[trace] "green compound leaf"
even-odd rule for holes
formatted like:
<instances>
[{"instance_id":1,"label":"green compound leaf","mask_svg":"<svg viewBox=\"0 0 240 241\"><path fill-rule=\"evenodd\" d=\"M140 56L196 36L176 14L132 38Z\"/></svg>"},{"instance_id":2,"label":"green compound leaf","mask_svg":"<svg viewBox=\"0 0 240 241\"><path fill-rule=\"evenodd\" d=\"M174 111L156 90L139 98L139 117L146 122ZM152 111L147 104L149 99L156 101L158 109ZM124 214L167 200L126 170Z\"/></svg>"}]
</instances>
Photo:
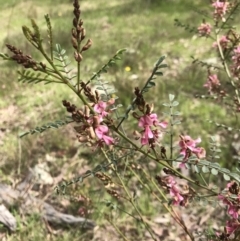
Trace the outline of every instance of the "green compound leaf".
<instances>
[{"instance_id":1,"label":"green compound leaf","mask_svg":"<svg viewBox=\"0 0 240 241\"><path fill-rule=\"evenodd\" d=\"M20 134L19 137L21 138L29 134L41 133L49 129L54 128L58 128L62 126L66 125L73 122L72 120L57 120L59 121L52 122L47 124L40 127L36 127L35 129L32 129L27 132Z\"/></svg>"},{"instance_id":2,"label":"green compound leaf","mask_svg":"<svg viewBox=\"0 0 240 241\"><path fill-rule=\"evenodd\" d=\"M95 78L100 77L102 73L107 73L109 68L116 63L116 61L120 60L121 59L121 55L125 52L126 52L127 49L126 48L118 50L114 56L104 65L95 73L92 76L89 80L89 82L92 82Z\"/></svg>"},{"instance_id":3,"label":"green compound leaf","mask_svg":"<svg viewBox=\"0 0 240 241\"><path fill-rule=\"evenodd\" d=\"M171 103L174 99L176 97L172 94L169 94L169 100Z\"/></svg>"},{"instance_id":4,"label":"green compound leaf","mask_svg":"<svg viewBox=\"0 0 240 241\"><path fill-rule=\"evenodd\" d=\"M240 176L236 173L229 173L229 176L233 178L240 183Z\"/></svg>"},{"instance_id":5,"label":"green compound leaf","mask_svg":"<svg viewBox=\"0 0 240 241\"><path fill-rule=\"evenodd\" d=\"M69 67L71 63L68 56L66 54L66 50L62 48L60 44L56 44L55 49L55 51L53 51L53 57L55 61L55 62L58 61L57 64L55 63L55 66L59 68L58 69L64 76L68 81L71 81L75 76L76 75L71 75L72 70L73 69Z\"/></svg>"},{"instance_id":6,"label":"green compound leaf","mask_svg":"<svg viewBox=\"0 0 240 241\"><path fill-rule=\"evenodd\" d=\"M217 175L218 174L218 170L214 168L213 169L212 167L211 172L213 175Z\"/></svg>"},{"instance_id":7,"label":"green compound leaf","mask_svg":"<svg viewBox=\"0 0 240 241\"><path fill-rule=\"evenodd\" d=\"M158 69L163 68L165 68L169 66L166 64L162 64L158 66Z\"/></svg>"},{"instance_id":8,"label":"green compound leaf","mask_svg":"<svg viewBox=\"0 0 240 241\"><path fill-rule=\"evenodd\" d=\"M178 116L182 115L179 111L175 111L172 115L174 116Z\"/></svg>"},{"instance_id":9,"label":"green compound leaf","mask_svg":"<svg viewBox=\"0 0 240 241\"><path fill-rule=\"evenodd\" d=\"M179 120L175 120L177 121L173 121L172 124L173 125L180 125L181 123L181 121Z\"/></svg>"},{"instance_id":10,"label":"green compound leaf","mask_svg":"<svg viewBox=\"0 0 240 241\"><path fill-rule=\"evenodd\" d=\"M202 168L202 172L205 173L209 173L210 171L208 167L207 166L203 166Z\"/></svg>"},{"instance_id":11,"label":"green compound leaf","mask_svg":"<svg viewBox=\"0 0 240 241\"><path fill-rule=\"evenodd\" d=\"M156 85L155 82L150 81L150 83L149 81L146 87L147 89L150 88L154 87Z\"/></svg>"},{"instance_id":12,"label":"green compound leaf","mask_svg":"<svg viewBox=\"0 0 240 241\"><path fill-rule=\"evenodd\" d=\"M163 76L163 73L161 72L155 72L154 75L161 76Z\"/></svg>"},{"instance_id":13,"label":"green compound leaf","mask_svg":"<svg viewBox=\"0 0 240 241\"><path fill-rule=\"evenodd\" d=\"M161 63L164 61L165 57L166 56L161 56L158 60L156 64L155 63L155 67L158 67L159 68Z\"/></svg>"},{"instance_id":14,"label":"green compound leaf","mask_svg":"<svg viewBox=\"0 0 240 241\"><path fill-rule=\"evenodd\" d=\"M197 173L200 173L200 171L197 165L193 165L193 169L194 168L193 170Z\"/></svg>"},{"instance_id":15,"label":"green compound leaf","mask_svg":"<svg viewBox=\"0 0 240 241\"><path fill-rule=\"evenodd\" d=\"M172 106L171 105L171 103L164 103L161 105L168 107Z\"/></svg>"},{"instance_id":16,"label":"green compound leaf","mask_svg":"<svg viewBox=\"0 0 240 241\"><path fill-rule=\"evenodd\" d=\"M180 105L178 104L180 103L176 101L175 100L172 104L173 107Z\"/></svg>"},{"instance_id":17,"label":"green compound leaf","mask_svg":"<svg viewBox=\"0 0 240 241\"><path fill-rule=\"evenodd\" d=\"M30 70L21 70L23 71L18 71L19 76L18 79L19 82L28 83L32 83L36 84L41 82L45 82L45 84L52 83L59 83L59 82L54 80L47 74L38 73L34 71Z\"/></svg>"},{"instance_id":18,"label":"green compound leaf","mask_svg":"<svg viewBox=\"0 0 240 241\"><path fill-rule=\"evenodd\" d=\"M226 181L229 181L231 179L229 175L225 174L223 176Z\"/></svg>"}]
</instances>

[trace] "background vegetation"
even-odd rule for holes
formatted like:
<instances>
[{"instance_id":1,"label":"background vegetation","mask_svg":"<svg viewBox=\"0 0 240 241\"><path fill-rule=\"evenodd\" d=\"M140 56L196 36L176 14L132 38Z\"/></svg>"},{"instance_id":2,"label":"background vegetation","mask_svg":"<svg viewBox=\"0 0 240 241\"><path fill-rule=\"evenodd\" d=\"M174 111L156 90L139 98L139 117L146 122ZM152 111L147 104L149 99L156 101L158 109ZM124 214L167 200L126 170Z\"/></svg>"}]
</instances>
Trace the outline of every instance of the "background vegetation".
<instances>
[{"instance_id":1,"label":"background vegetation","mask_svg":"<svg viewBox=\"0 0 240 241\"><path fill-rule=\"evenodd\" d=\"M208 147L208 136L212 134L216 135L223 151L221 161L229 167L235 166L232 154L238 151L232 147L233 140L229 138L225 130L218 129L206 119L217 121L222 120L224 124L234 125L238 122L235 117L227 116L226 110L215 104L194 98L195 93L205 93L202 87L206 81L207 75L206 71L191 64L192 60L190 56L210 61L214 60L214 56L209 56L210 45L207 39L201 38L173 25L175 17L196 27L201 23L203 17L193 10L206 9L205 1L195 1L173 0L164 1L158 0L111 0L107 5L105 0L86 0L81 2L82 16L87 33L87 37L93 40L91 51L87 51L81 76L83 80L87 79L107 61L120 47L128 49L122 60L105 75L106 80L112 82L119 93L119 102L126 107L133 96L133 88L144 82L148 77L156 60L162 55L166 55L169 68L165 69L164 76L159 79L158 86L149 93L147 102L153 102L159 113L163 110L161 104L166 100L169 93L175 94L180 103L179 110L182 114L182 133L189 134L196 139L200 135L203 140L203 146ZM29 168L39 163L48 163L51 175L56 176L60 174L64 168L64 179L70 179L79 175L100 162L97 155L93 157L77 142L71 126L64 127L59 131L51 130L39 135L31 136L19 139L18 135L24 131L53 120L63 119L66 115L65 111L60 102L65 99L76 103L77 99L64 86L32 85L18 83L16 73L19 66L1 61L0 70L0 182L15 184L24 178ZM52 20L55 41L67 50L68 55L73 59L73 51L71 46L72 6L71 1L55 0L34 0L30 1L18 0L0 0L0 14L1 18L0 35L0 44L1 52L6 52L5 44L8 43L19 47L23 52L39 58L25 39L21 31L21 25L30 25L29 18L34 18L42 30L46 29L44 22L44 15L48 12ZM20 224L16 233L9 235L8 240L69 240L90 240L91 233L86 238L86 233L77 228L62 229L57 227L55 231L49 232L36 216L29 216L24 218L26 224ZM105 218L106 205L100 201L103 195L100 184L95 180L87 180L80 188L76 185L71 187L69 191L71 195L85 194L95 200L88 207L90 211L90 217L98 223L103 234L108 230L109 240L114 237L118 240L116 235ZM144 230L141 226L137 232L130 219L119 214L116 224L122 228L128 224L128 230L132 236L143 240ZM64 198L56 197L52 194L52 200L70 213L76 214L80 206L79 202L71 202ZM149 206L147 194L140 204L141 209L147 212L148 217L153 217L156 213L155 207ZM102 240L95 233L93 240ZM22 220L16 209L16 216ZM53 192L53 187L49 187L49 192Z\"/></svg>"}]
</instances>

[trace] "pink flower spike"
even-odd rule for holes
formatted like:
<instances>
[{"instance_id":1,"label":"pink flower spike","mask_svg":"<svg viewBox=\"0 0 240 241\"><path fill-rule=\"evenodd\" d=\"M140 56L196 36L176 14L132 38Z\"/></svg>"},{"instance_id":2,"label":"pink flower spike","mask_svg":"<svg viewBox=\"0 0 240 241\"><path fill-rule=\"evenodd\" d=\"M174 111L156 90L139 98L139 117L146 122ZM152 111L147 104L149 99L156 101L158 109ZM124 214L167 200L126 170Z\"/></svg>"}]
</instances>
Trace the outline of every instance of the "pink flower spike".
<instances>
[{"instance_id":1,"label":"pink flower spike","mask_svg":"<svg viewBox=\"0 0 240 241\"><path fill-rule=\"evenodd\" d=\"M176 185L177 184L173 177L171 176L168 176L164 177L165 182L167 185L169 192L169 193L173 198L174 200L173 204L175 205L179 205L184 199L181 195L179 190Z\"/></svg>"},{"instance_id":2,"label":"pink flower spike","mask_svg":"<svg viewBox=\"0 0 240 241\"><path fill-rule=\"evenodd\" d=\"M180 163L179 167L182 168L187 168L186 164L188 160L189 154L195 154L198 158L202 158L205 157L205 153L206 155L204 148L200 147L197 147L195 146L201 142L201 138L196 138L198 139L194 140L189 136L187 135L185 136L180 136L181 140L179 141L179 145L181 149L180 150L180 154L184 156L183 161ZM190 151L191 153L188 152Z\"/></svg>"},{"instance_id":3,"label":"pink flower spike","mask_svg":"<svg viewBox=\"0 0 240 241\"><path fill-rule=\"evenodd\" d=\"M222 1L217 0L213 3L212 4L212 5L215 9L214 14L217 18L221 17L222 19L224 15L225 15L228 8L229 3L226 1Z\"/></svg>"},{"instance_id":4,"label":"pink flower spike","mask_svg":"<svg viewBox=\"0 0 240 241\"><path fill-rule=\"evenodd\" d=\"M209 36L211 32L212 27L211 26L209 23L202 23L198 28L198 32L200 36Z\"/></svg>"},{"instance_id":5,"label":"pink flower spike","mask_svg":"<svg viewBox=\"0 0 240 241\"><path fill-rule=\"evenodd\" d=\"M177 187L175 185L173 186L172 186L170 190L170 194L174 199L174 200L173 204L175 205L179 205L181 201L185 200L184 199L180 194L180 193Z\"/></svg>"},{"instance_id":6,"label":"pink flower spike","mask_svg":"<svg viewBox=\"0 0 240 241\"><path fill-rule=\"evenodd\" d=\"M198 139L194 140L189 136L187 135L185 136L181 136L180 135L181 139L179 143L180 148L181 146L181 152L183 151L185 152L187 148L191 150L191 151L195 150L196 145L201 142L201 138L196 138Z\"/></svg>"},{"instance_id":7,"label":"pink flower spike","mask_svg":"<svg viewBox=\"0 0 240 241\"><path fill-rule=\"evenodd\" d=\"M224 35L225 36L223 36L220 38L219 43L222 49L226 49L229 42L230 42L228 38ZM217 48L218 46L217 42L214 42L213 45L214 48Z\"/></svg>"},{"instance_id":8,"label":"pink flower spike","mask_svg":"<svg viewBox=\"0 0 240 241\"><path fill-rule=\"evenodd\" d=\"M216 89L221 85L219 80L216 74L212 75L210 75L208 76L208 80L203 86L207 88L208 88L209 93L210 92L215 89Z\"/></svg>"}]
</instances>

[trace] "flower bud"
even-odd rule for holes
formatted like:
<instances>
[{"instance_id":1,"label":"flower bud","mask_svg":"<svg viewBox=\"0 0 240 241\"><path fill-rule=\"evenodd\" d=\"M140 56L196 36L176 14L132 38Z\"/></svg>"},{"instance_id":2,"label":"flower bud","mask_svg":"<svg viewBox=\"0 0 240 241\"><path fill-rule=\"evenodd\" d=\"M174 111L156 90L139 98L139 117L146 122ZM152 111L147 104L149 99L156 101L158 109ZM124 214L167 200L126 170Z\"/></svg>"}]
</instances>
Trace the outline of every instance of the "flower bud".
<instances>
[{"instance_id":1,"label":"flower bud","mask_svg":"<svg viewBox=\"0 0 240 241\"><path fill-rule=\"evenodd\" d=\"M76 38L74 38L73 35L71 39L73 48L77 49L78 44Z\"/></svg>"},{"instance_id":2,"label":"flower bud","mask_svg":"<svg viewBox=\"0 0 240 241\"><path fill-rule=\"evenodd\" d=\"M77 62L81 62L81 61L83 58L81 54L76 51L74 53L74 57Z\"/></svg>"},{"instance_id":3,"label":"flower bud","mask_svg":"<svg viewBox=\"0 0 240 241\"><path fill-rule=\"evenodd\" d=\"M92 45L92 41L93 40L89 39L88 40L84 47L82 48L81 52L88 50L91 46Z\"/></svg>"}]
</instances>

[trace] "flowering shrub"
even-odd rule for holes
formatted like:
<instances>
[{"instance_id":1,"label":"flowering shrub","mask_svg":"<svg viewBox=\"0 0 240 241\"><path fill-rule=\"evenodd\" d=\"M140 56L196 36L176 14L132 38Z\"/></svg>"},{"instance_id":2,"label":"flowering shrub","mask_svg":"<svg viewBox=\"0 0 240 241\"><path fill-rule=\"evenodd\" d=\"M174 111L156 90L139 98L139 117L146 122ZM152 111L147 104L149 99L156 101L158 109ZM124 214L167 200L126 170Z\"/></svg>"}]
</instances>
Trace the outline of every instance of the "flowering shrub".
<instances>
[{"instance_id":1,"label":"flowering shrub","mask_svg":"<svg viewBox=\"0 0 240 241\"><path fill-rule=\"evenodd\" d=\"M47 51L37 24L32 19L32 30L24 25L23 32L26 38L44 57L44 61L39 62L10 44L5 45L13 55L0 54L4 60L13 61L22 66L23 70L20 74L20 80L31 83L58 83L65 84L79 99L78 106L64 99L62 103L69 115L66 120L49 124L31 130L21 135L32 134L45 131L50 128L56 128L68 124L73 123L80 145L86 145L92 152L100 151L105 161L76 179L61 183L56 189L58 193L63 193L69 185L81 182L90 175L98 179L106 185L116 183L119 188L110 187L107 192L116 202L127 201L135 211L133 218L141 221L153 240L157 240L156 236L147 222L133 197L127 180L121 168L121 160L127 160L128 156L133 161L125 163L124 170L128 170L142 185L145 191L153 194L159 202L171 215L174 220L184 231L190 240L195 240L193 230L189 230L183 219L175 211L176 206L187 208L191 202L210 197L227 207L227 214L230 218L225 225L224 230L218 230L210 235L206 234L204 238L208 240L239 240L240 236L240 224L239 220L240 198L239 186L240 178L238 174L220 166L219 162L215 162L217 149L214 137L211 138L212 156L200 145L201 137L191 138L190 133L178 134L177 125L181 123L177 109L178 103L173 95L169 93L169 100L163 104L167 109L163 115L154 112L153 104L145 101L145 93L156 85L156 79L163 74L162 69L168 66L163 63L165 56L160 57L154 65L151 75L142 87L136 86L134 90L134 97L128 108L120 116L119 111L118 99L112 97L113 91L108 89L106 83L101 80L100 76L119 60L126 49L120 50L99 70L89 79L84 81L80 77L81 67L84 61L84 55L91 47L93 42L90 38L85 42L86 33L81 16L80 6L77 0L73 2L74 10L74 16L71 37L74 60L78 70L76 76L66 68L71 65L67 61L66 51L57 43L54 49L51 22L49 16L45 16L49 37L49 45ZM207 65L208 80L204 85L210 97L214 95L219 99L226 99L233 110L237 113L240 109L240 101L238 91L240 72L240 38L233 28L229 25L229 21L239 7L240 2L214 1L210 6L212 10L212 23L208 23L204 20L197 29L199 36L213 39L212 50L216 52L222 65L221 69ZM227 188L222 191L220 187L214 188L206 176L221 174L228 183ZM147 169L145 165L138 161L142 158L153 161L160 167L159 173ZM230 92L224 89L223 80L218 78L218 71L224 71L227 75L232 88ZM129 133L125 131L124 126L132 115L136 129ZM180 189L179 178L186 181L184 191ZM115 227L124 240L128 240L123 233ZM190 174L185 174L184 170L194 171ZM113 208L113 201L107 204ZM144 183L143 179L147 179L148 183ZM103 173L108 172L109 176ZM141 164L141 168L136 167ZM155 179L150 177L154 175Z\"/></svg>"}]
</instances>

